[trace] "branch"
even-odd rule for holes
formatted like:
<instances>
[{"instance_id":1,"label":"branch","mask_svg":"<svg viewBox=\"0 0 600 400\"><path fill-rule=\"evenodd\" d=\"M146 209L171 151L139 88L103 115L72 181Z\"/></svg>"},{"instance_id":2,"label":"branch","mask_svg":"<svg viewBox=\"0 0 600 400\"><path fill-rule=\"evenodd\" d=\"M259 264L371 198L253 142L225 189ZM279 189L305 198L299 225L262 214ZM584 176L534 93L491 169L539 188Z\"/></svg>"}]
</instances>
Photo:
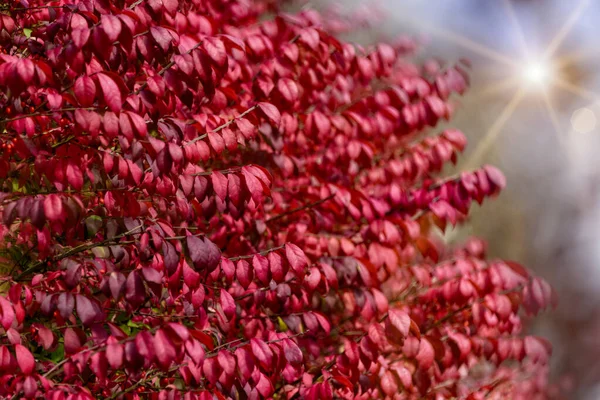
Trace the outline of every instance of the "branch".
<instances>
[{"instance_id":1,"label":"branch","mask_svg":"<svg viewBox=\"0 0 600 400\"><path fill-rule=\"evenodd\" d=\"M325 198L312 203L307 204L297 208L286 211L281 214L277 215L266 220L266 223L270 223L285 217L292 214L314 207L323 203L335 197L335 193Z\"/></svg>"},{"instance_id":2,"label":"branch","mask_svg":"<svg viewBox=\"0 0 600 400\"><path fill-rule=\"evenodd\" d=\"M110 239L106 239L102 241L95 243L82 244L75 247L67 251L52 258L51 261L59 261L81 252L89 250L93 248L103 246L111 243L118 239L124 237L133 233L137 230L143 228L143 225L140 225L126 232L116 236ZM20 280L24 276L28 274L36 271L46 264L49 260L42 260L34 264L17 276L16 281Z\"/></svg>"},{"instance_id":3,"label":"branch","mask_svg":"<svg viewBox=\"0 0 600 400\"><path fill-rule=\"evenodd\" d=\"M252 111L257 108L256 104L239 115L233 118L211 131L210 133L216 133L232 124L235 121L240 118L242 118L246 115ZM186 146L190 145L194 143L207 137L209 133L205 133L193 139L184 145Z\"/></svg>"},{"instance_id":4,"label":"branch","mask_svg":"<svg viewBox=\"0 0 600 400\"><path fill-rule=\"evenodd\" d=\"M256 254L265 255L276 250L283 249L286 245L283 245L272 248L256 253L253 254L240 256L229 258L230 261L237 261L239 260L253 258Z\"/></svg>"}]
</instances>

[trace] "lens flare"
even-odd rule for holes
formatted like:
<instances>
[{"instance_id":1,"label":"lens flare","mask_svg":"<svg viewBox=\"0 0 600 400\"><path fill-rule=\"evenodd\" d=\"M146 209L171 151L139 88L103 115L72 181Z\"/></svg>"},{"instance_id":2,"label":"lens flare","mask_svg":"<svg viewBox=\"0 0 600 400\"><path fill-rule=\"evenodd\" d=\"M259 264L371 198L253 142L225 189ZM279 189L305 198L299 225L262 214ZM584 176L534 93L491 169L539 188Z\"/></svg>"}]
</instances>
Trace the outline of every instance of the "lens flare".
<instances>
[{"instance_id":1,"label":"lens flare","mask_svg":"<svg viewBox=\"0 0 600 400\"><path fill-rule=\"evenodd\" d=\"M523 71L523 78L527 83L532 84L538 86L546 86L552 78L552 70L547 63L539 62L534 62L525 65Z\"/></svg>"}]
</instances>

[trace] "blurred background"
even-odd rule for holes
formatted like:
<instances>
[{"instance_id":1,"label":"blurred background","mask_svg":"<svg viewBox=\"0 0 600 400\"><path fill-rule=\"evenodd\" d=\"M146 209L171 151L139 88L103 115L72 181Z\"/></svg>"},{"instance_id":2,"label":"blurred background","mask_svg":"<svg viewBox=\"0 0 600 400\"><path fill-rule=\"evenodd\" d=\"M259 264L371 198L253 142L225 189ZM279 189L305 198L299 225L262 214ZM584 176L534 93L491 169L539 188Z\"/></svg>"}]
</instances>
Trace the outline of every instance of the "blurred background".
<instances>
[{"instance_id":1,"label":"blurred background","mask_svg":"<svg viewBox=\"0 0 600 400\"><path fill-rule=\"evenodd\" d=\"M507 176L508 186L500 198L475 210L468 226L450 234L452 241L474 234L489 240L491 255L521 262L549 281L559 294L559 308L531 322L533 331L550 339L554 346L552 382L573 387L568 399L600 400L600 198L600 21L600 0L434 0L387 0L371 1L345 0L341 3L322 0L315 3L317 7L366 18L378 17L376 25L350 38L366 44L404 34L417 38L422 46L417 57L423 61L435 56L452 63L463 57L472 61L471 90L460 101L456 115L449 125L460 129L468 136L470 145L458 169L474 168L486 162L498 166Z\"/></svg>"}]
</instances>

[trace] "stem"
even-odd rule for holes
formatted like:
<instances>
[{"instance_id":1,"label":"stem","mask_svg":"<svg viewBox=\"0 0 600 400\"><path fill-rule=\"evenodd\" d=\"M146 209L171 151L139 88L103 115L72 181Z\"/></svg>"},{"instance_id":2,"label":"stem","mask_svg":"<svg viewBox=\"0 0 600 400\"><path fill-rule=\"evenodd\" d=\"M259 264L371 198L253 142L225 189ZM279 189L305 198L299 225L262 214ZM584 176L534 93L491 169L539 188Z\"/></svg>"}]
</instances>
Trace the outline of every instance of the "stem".
<instances>
[{"instance_id":1,"label":"stem","mask_svg":"<svg viewBox=\"0 0 600 400\"><path fill-rule=\"evenodd\" d=\"M70 107L66 108L50 111L52 112L36 112L29 114L24 114L8 119L0 120L0 123L6 123L26 118L40 116L49 116L54 114L59 113L70 111L83 110L97 110L97 108L91 107Z\"/></svg>"},{"instance_id":2,"label":"stem","mask_svg":"<svg viewBox=\"0 0 600 400\"><path fill-rule=\"evenodd\" d=\"M276 247L265 250L264 251L248 255L239 256L235 257L229 258L230 261L237 261L239 260L253 258L256 254L265 255L271 252L276 251L285 247L285 245L281 245Z\"/></svg>"},{"instance_id":3,"label":"stem","mask_svg":"<svg viewBox=\"0 0 600 400\"><path fill-rule=\"evenodd\" d=\"M102 241L95 243L82 244L75 247L67 251L52 258L52 261L59 261L66 258L78 253L89 250L93 248L103 246L110 243L114 242L116 240L131 234L137 230L143 228L143 224L136 227L122 234L116 236L110 239L106 239ZM36 271L46 264L50 260L45 260L37 262L30 267L17 276L16 280L21 280L23 276Z\"/></svg>"},{"instance_id":4,"label":"stem","mask_svg":"<svg viewBox=\"0 0 600 400\"><path fill-rule=\"evenodd\" d=\"M314 207L323 203L335 197L335 193L325 198L312 203L307 204L297 208L289 210L278 215L270 218L266 220L266 223L270 223L278 220L292 214Z\"/></svg>"},{"instance_id":5,"label":"stem","mask_svg":"<svg viewBox=\"0 0 600 400\"><path fill-rule=\"evenodd\" d=\"M233 118L211 131L210 133L216 133L232 124L235 121L240 118L242 118L246 115L258 107L255 105L249 108L238 116ZM188 142L185 146L191 145L192 144L207 137L209 133L205 133L195 138Z\"/></svg>"}]
</instances>

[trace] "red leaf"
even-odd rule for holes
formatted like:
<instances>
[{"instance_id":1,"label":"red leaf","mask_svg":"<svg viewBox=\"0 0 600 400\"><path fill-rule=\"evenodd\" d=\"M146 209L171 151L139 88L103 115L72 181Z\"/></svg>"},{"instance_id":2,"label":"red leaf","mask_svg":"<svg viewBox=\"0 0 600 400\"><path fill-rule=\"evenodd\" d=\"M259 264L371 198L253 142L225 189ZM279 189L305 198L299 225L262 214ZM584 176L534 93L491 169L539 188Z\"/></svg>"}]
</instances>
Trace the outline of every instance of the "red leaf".
<instances>
[{"instance_id":1,"label":"red leaf","mask_svg":"<svg viewBox=\"0 0 600 400\"><path fill-rule=\"evenodd\" d=\"M298 277L303 276L308 265L308 259L304 253L299 247L292 243L286 243L285 247L285 251L286 257L291 267L294 271Z\"/></svg>"},{"instance_id":2,"label":"red leaf","mask_svg":"<svg viewBox=\"0 0 600 400\"><path fill-rule=\"evenodd\" d=\"M85 335L80 335L81 331L80 330L76 331L77 328L67 328L64 333L64 346L66 354L73 354L80 350L85 340Z\"/></svg>"},{"instance_id":3,"label":"red leaf","mask_svg":"<svg viewBox=\"0 0 600 400\"><path fill-rule=\"evenodd\" d=\"M306 28L300 33L300 37L299 41L305 44L313 50L316 50L318 47L320 39L319 34L317 30L313 28Z\"/></svg>"},{"instance_id":4,"label":"red leaf","mask_svg":"<svg viewBox=\"0 0 600 400\"><path fill-rule=\"evenodd\" d=\"M27 86L31 84L35 73L35 65L31 60L27 58L23 58L18 61L16 66L16 70L18 74L22 80L25 85Z\"/></svg>"},{"instance_id":5,"label":"red leaf","mask_svg":"<svg viewBox=\"0 0 600 400\"><path fill-rule=\"evenodd\" d=\"M76 190L80 190L83 186L83 175L81 170L79 166L75 165L70 159L66 168L66 173L67 179L70 185Z\"/></svg>"},{"instance_id":6,"label":"red leaf","mask_svg":"<svg viewBox=\"0 0 600 400\"><path fill-rule=\"evenodd\" d=\"M218 266L221 256L221 251L216 245L206 238L200 238L193 236L187 236L186 241L189 256L197 270L208 269L210 273Z\"/></svg>"},{"instance_id":7,"label":"red leaf","mask_svg":"<svg viewBox=\"0 0 600 400\"><path fill-rule=\"evenodd\" d=\"M50 194L45 198L44 203L44 212L47 219L53 222L58 221L64 220L65 216L62 199L58 195L54 194Z\"/></svg>"},{"instance_id":8,"label":"red leaf","mask_svg":"<svg viewBox=\"0 0 600 400\"><path fill-rule=\"evenodd\" d=\"M272 278L276 283L280 283L284 281L286 272L287 272L287 268L284 267L281 256L275 252L270 252L267 256L270 268Z\"/></svg>"},{"instance_id":9,"label":"red leaf","mask_svg":"<svg viewBox=\"0 0 600 400\"><path fill-rule=\"evenodd\" d=\"M227 188L229 198L233 204L238 205L242 199L241 194L241 180L239 176L235 174L228 174L227 176L228 186L228 190Z\"/></svg>"},{"instance_id":10,"label":"red leaf","mask_svg":"<svg viewBox=\"0 0 600 400\"><path fill-rule=\"evenodd\" d=\"M162 245L163 256L164 264L166 271L169 276L173 275L176 271L179 263L180 257L175 248L172 244L165 240Z\"/></svg>"},{"instance_id":11,"label":"red leaf","mask_svg":"<svg viewBox=\"0 0 600 400\"><path fill-rule=\"evenodd\" d=\"M15 318L15 314L14 309L11 303L4 297L0 295L0 322L4 330L8 330L12 325Z\"/></svg>"},{"instance_id":12,"label":"red leaf","mask_svg":"<svg viewBox=\"0 0 600 400\"><path fill-rule=\"evenodd\" d=\"M284 339L281 343L283 347L285 357L287 361L291 364L295 366L301 365L303 360L303 356L302 352L295 342L289 339Z\"/></svg>"},{"instance_id":13,"label":"red leaf","mask_svg":"<svg viewBox=\"0 0 600 400\"><path fill-rule=\"evenodd\" d=\"M260 394L265 398L269 398L273 393L274 392L274 388L272 382L264 374L260 373L260 377L255 387Z\"/></svg>"},{"instance_id":14,"label":"red leaf","mask_svg":"<svg viewBox=\"0 0 600 400\"><path fill-rule=\"evenodd\" d=\"M106 357L109 364L113 369L119 369L123 364L123 358L124 354L123 345L116 340L113 336L108 338L106 350Z\"/></svg>"},{"instance_id":15,"label":"red leaf","mask_svg":"<svg viewBox=\"0 0 600 400\"><path fill-rule=\"evenodd\" d=\"M393 396L394 394L398 393L399 389L398 383L394 375L391 371L386 371L381 378L380 385L383 392L389 396Z\"/></svg>"},{"instance_id":16,"label":"red leaf","mask_svg":"<svg viewBox=\"0 0 600 400\"><path fill-rule=\"evenodd\" d=\"M220 303L224 313L226 317L231 319L235 315L236 311L236 307L235 302L232 296L225 290L221 290L220 293Z\"/></svg>"},{"instance_id":17,"label":"red leaf","mask_svg":"<svg viewBox=\"0 0 600 400\"><path fill-rule=\"evenodd\" d=\"M23 374L28 375L32 374L35 368L35 361L33 356L27 348L20 344L16 344L15 347L16 356L19 367L23 373Z\"/></svg>"},{"instance_id":18,"label":"red leaf","mask_svg":"<svg viewBox=\"0 0 600 400\"><path fill-rule=\"evenodd\" d=\"M220 350L217 357L221 367L226 374L230 376L234 376L236 369L236 360L234 356L230 352L226 350Z\"/></svg>"},{"instance_id":19,"label":"red leaf","mask_svg":"<svg viewBox=\"0 0 600 400\"><path fill-rule=\"evenodd\" d=\"M114 300L119 300L123 294L125 289L125 285L126 279L122 273L118 272L111 272L108 278L108 282L110 293Z\"/></svg>"},{"instance_id":20,"label":"red leaf","mask_svg":"<svg viewBox=\"0 0 600 400\"><path fill-rule=\"evenodd\" d=\"M106 377L107 373L108 365L105 352L98 352L93 354L90 360L90 368L100 381L103 381Z\"/></svg>"},{"instance_id":21,"label":"red leaf","mask_svg":"<svg viewBox=\"0 0 600 400\"><path fill-rule=\"evenodd\" d=\"M223 174L218 171L213 171L211 174L211 179L213 186L213 188L217 196L224 202L227 196L228 184L228 179Z\"/></svg>"},{"instance_id":22,"label":"red leaf","mask_svg":"<svg viewBox=\"0 0 600 400\"><path fill-rule=\"evenodd\" d=\"M66 319L71 315L75 306L75 298L71 293L67 293L63 292L58 297L57 308L61 316Z\"/></svg>"},{"instance_id":23,"label":"red leaf","mask_svg":"<svg viewBox=\"0 0 600 400\"><path fill-rule=\"evenodd\" d=\"M257 203L261 203L263 199L263 184L246 166L242 168L242 173L247 189L251 196L253 200Z\"/></svg>"},{"instance_id":24,"label":"red leaf","mask_svg":"<svg viewBox=\"0 0 600 400\"><path fill-rule=\"evenodd\" d=\"M281 78L277 83L277 88L279 92L284 99L290 103L294 103L298 99L299 93L298 87L294 81L288 78Z\"/></svg>"},{"instance_id":25,"label":"red leaf","mask_svg":"<svg viewBox=\"0 0 600 400\"><path fill-rule=\"evenodd\" d=\"M260 282L266 285L270 282L270 275L269 264L267 258L257 253L252 260L252 265L257 278L261 281Z\"/></svg>"},{"instance_id":26,"label":"red leaf","mask_svg":"<svg viewBox=\"0 0 600 400\"><path fill-rule=\"evenodd\" d=\"M105 73L98 73L96 76L102 91L104 100L109 109L114 112L118 112L121 110L123 102L121 91L118 83L112 77Z\"/></svg>"},{"instance_id":27,"label":"red leaf","mask_svg":"<svg viewBox=\"0 0 600 400\"><path fill-rule=\"evenodd\" d=\"M77 313L84 326L88 326L95 322L102 320L103 315L102 311L100 307L96 302L91 300L84 296L78 294L76 297L76 305Z\"/></svg>"},{"instance_id":28,"label":"red leaf","mask_svg":"<svg viewBox=\"0 0 600 400\"><path fill-rule=\"evenodd\" d=\"M404 338L408 336L410 330L411 320L409 316L404 312L394 309L388 310L388 317L385 322L386 334L387 338L395 344L402 345Z\"/></svg>"},{"instance_id":29,"label":"red leaf","mask_svg":"<svg viewBox=\"0 0 600 400\"><path fill-rule=\"evenodd\" d=\"M281 120L281 115L278 109L272 104L264 102L261 102L257 104L259 108L266 117L270 120L273 125L278 126Z\"/></svg>"},{"instance_id":30,"label":"red leaf","mask_svg":"<svg viewBox=\"0 0 600 400\"><path fill-rule=\"evenodd\" d=\"M135 344L140 355L146 359L152 361L155 356L155 349L154 340L150 333L146 331L141 331L143 332L138 333L135 339Z\"/></svg>"},{"instance_id":31,"label":"red leaf","mask_svg":"<svg viewBox=\"0 0 600 400\"><path fill-rule=\"evenodd\" d=\"M90 29L86 27L82 27L80 28L74 29L71 33L71 37L76 47L80 49L84 47L88 40L90 36Z\"/></svg>"},{"instance_id":32,"label":"red leaf","mask_svg":"<svg viewBox=\"0 0 600 400\"><path fill-rule=\"evenodd\" d=\"M254 372L256 367L253 359L251 353L247 349L245 345L244 347L240 347L235 350L235 355L237 360L237 364L242 378L246 381L250 379Z\"/></svg>"},{"instance_id":33,"label":"red leaf","mask_svg":"<svg viewBox=\"0 0 600 400\"><path fill-rule=\"evenodd\" d=\"M146 297L146 292L145 287L138 271L134 270L135 271L130 272L127 278L125 286L125 298L131 305L136 306L141 305L144 301Z\"/></svg>"},{"instance_id":34,"label":"red leaf","mask_svg":"<svg viewBox=\"0 0 600 400\"><path fill-rule=\"evenodd\" d=\"M107 14L103 14L101 17L101 25L100 25L103 29L109 41L113 42L117 40L121 32L122 27L119 18L113 15Z\"/></svg>"},{"instance_id":35,"label":"red leaf","mask_svg":"<svg viewBox=\"0 0 600 400\"><path fill-rule=\"evenodd\" d=\"M430 368L433 365L435 353L433 347L430 342L426 338L422 338L420 342L419 350L416 359L421 367L421 368L426 369Z\"/></svg>"},{"instance_id":36,"label":"red leaf","mask_svg":"<svg viewBox=\"0 0 600 400\"><path fill-rule=\"evenodd\" d=\"M483 168L486 173L486 174L489 179L494 185L500 189L501 189L505 188L506 184L506 179L503 173L495 167L488 165L487 165L483 167Z\"/></svg>"},{"instance_id":37,"label":"red leaf","mask_svg":"<svg viewBox=\"0 0 600 400\"><path fill-rule=\"evenodd\" d=\"M40 343L45 350L49 350L50 349L54 346L56 337L55 339L54 333L50 329L45 326L41 325L38 325L37 328L39 338L38 343Z\"/></svg>"},{"instance_id":38,"label":"red leaf","mask_svg":"<svg viewBox=\"0 0 600 400\"><path fill-rule=\"evenodd\" d=\"M176 350L172 342L163 330L158 330L155 335L154 340L154 350L156 357L159 364L163 369L167 369L170 365L175 359L176 355Z\"/></svg>"},{"instance_id":39,"label":"red leaf","mask_svg":"<svg viewBox=\"0 0 600 400\"><path fill-rule=\"evenodd\" d=\"M328 336L331 330L331 324L329 320L322 313L314 311L313 314L321 327L325 332Z\"/></svg>"},{"instance_id":40,"label":"red leaf","mask_svg":"<svg viewBox=\"0 0 600 400\"><path fill-rule=\"evenodd\" d=\"M150 28L150 32L153 38L162 50L166 52L169 48L171 43L172 37L168 30L162 27L158 26L153 26Z\"/></svg>"},{"instance_id":41,"label":"red leaf","mask_svg":"<svg viewBox=\"0 0 600 400\"><path fill-rule=\"evenodd\" d=\"M260 339L256 338L251 338L250 343L252 352L260 364L265 370L270 371L273 365L274 357L273 352L265 342Z\"/></svg>"},{"instance_id":42,"label":"red leaf","mask_svg":"<svg viewBox=\"0 0 600 400\"><path fill-rule=\"evenodd\" d=\"M236 265L236 277L238 281L244 289L248 289L249 286L253 279L253 271L250 267L249 263L244 260L239 260Z\"/></svg>"},{"instance_id":43,"label":"red leaf","mask_svg":"<svg viewBox=\"0 0 600 400\"><path fill-rule=\"evenodd\" d=\"M525 353L530 360L534 363L548 364L547 363L552 352L552 347L550 343L545 339L539 337L533 336L527 336L524 340L524 345Z\"/></svg>"}]
</instances>

